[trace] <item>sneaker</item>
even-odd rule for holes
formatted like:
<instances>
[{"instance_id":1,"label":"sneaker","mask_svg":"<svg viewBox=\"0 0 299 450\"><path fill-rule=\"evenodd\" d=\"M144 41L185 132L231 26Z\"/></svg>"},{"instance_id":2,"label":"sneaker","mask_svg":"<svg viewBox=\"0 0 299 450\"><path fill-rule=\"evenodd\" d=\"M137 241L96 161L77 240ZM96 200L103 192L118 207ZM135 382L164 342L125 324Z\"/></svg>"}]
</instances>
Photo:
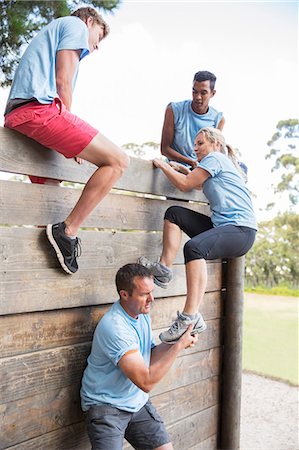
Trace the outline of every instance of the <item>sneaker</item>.
<instances>
[{"instance_id":1,"label":"sneaker","mask_svg":"<svg viewBox=\"0 0 299 450\"><path fill-rule=\"evenodd\" d=\"M76 259L78 257L81 255L81 247L79 238L72 239L68 237L65 233L65 228L66 226L64 222L52 225L52 224L47 225L46 232L49 241L53 247L56 253L58 259L63 269L69 274L74 274L78 269L78 265Z\"/></svg>"},{"instance_id":2,"label":"sneaker","mask_svg":"<svg viewBox=\"0 0 299 450\"><path fill-rule=\"evenodd\" d=\"M206 330L207 326L203 319L202 315L199 313L197 314L195 319L191 319L190 317L186 316L178 311L177 314L177 318L168 330L160 334L159 337L162 342L170 344L174 344L186 331L190 324L195 324L193 329L191 333L193 335L200 333Z\"/></svg>"},{"instance_id":3,"label":"sneaker","mask_svg":"<svg viewBox=\"0 0 299 450\"><path fill-rule=\"evenodd\" d=\"M153 262L149 261L146 257L142 256L136 262L148 268L151 272L154 277L154 283L160 287L165 289L168 287L168 283L172 280L173 276L172 270L158 262Z\"/></svg>"}]
</instances>

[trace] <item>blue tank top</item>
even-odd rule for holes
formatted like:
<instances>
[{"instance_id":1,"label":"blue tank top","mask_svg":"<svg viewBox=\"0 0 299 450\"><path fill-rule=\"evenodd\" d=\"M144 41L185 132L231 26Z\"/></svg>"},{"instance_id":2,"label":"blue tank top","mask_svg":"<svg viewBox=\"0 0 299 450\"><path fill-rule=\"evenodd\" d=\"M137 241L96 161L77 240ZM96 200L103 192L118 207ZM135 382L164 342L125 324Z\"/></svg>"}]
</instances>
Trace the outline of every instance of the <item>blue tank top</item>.
<instances>
[{"instance_id":1,"label":"blue tank top","mask_svg":"<svg viewBox=\"0 0 299 450\"><path fill-rule=\"evenodd\" d=\"M224 114L209 106L209 111L205 114L198 114L193 111L191 106L192 102L191 100L186 100L181 102L172 102L170 105L173 111L174 117L174 139L171 147L179 153L191 159L197 160L194 150L194 140L199 130L205 127L211 127L216 128Z\"/></svg>"}]
</instances>

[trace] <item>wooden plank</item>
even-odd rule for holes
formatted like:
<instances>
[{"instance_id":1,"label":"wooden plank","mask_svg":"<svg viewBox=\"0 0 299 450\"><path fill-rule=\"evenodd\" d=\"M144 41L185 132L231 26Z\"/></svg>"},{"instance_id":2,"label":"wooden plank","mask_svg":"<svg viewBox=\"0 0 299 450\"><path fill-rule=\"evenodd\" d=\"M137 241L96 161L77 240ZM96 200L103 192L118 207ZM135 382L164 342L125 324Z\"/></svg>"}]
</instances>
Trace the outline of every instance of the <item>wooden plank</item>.
<instances>
[{"instance_id":1,"label":"wooden plank","mask_svg":"<svg viewBox=\"0 0 299 450\"><path fill-rule=\"evenodd\" d=\"M56 223L66 218L76 203L81 193L80 189L6 181L0 181L0 193L1 223L15 225L45 225L49 223ZM132 193L121 194L117 193L112 193L105 197L84 223L84 227L94 227L118 229L158 231L163 229L164 214L167 208L174 205L180 205L197 211L209 216L210 212L208 205L171 200L140 197Z\"/></svg>"},{"instance_id":2,"label":"wooden plank","mask_svg":"<svg viewBox=\"0 0 299 450\"><path fill-rule=\"evenodd\" d=\"M218 423L218 405L217 405L202 411L201 411L187 418L175 423L168 428L174 447L181 450L189 450L194 445L204 440L217 433Z\"/></svg>"},{"instance_id":3,"label":"wooden plank","mask_svg":"<svg viewBox=\"0 0 299 450\"><path fill-rule=\"evenodd\" d=\"M173 390L185 385L198 382L199 381L219 375L220 371L221 353L221 349L217 348L213 348L206 351L191 354L187 352L182 356L177 358L174 364L168 373L152 391L152 396Z\"/></svg>"},{"instance_id":4,"label":"wooden plank","mask_svg":"<svg viewBox=\"0 0 299 450\"><path fill-rule=\"evenodd\" d=\"M0 359L0 404L6 403L35 395L39 392L54 389L59 389L80 382L90 350L90 343L84 343L75 345L26 354L24 355ZM220 349L217 348L197 353L182 352L182 356L178 357L168 374L152 392L153 395L177 388L187 384L194 383L201 380L218 375L220 366Z\"/></svg>"},{"instance_id":5,"label":"wooden plank","mask_svg":"<svg viewBox=\"0 0 299 450\"><path fill-rule=\"evenodd\" d=\"M85 161L83 165L79 165L72 159L67 159L58 153L41 146L32 140L14 131L0 127L0 170L14 173L34 175L53 178L73 182L86 183L95 170L95 166ZM152 162L136 158L131 158L131 162L129 167L121 178L114 186L119 189L158 195L162 195L174 198L207 202L205 197L201 191L194 190L188 193L184 193L179 191L170 184L162 171L153 168Z\"/></svg>"},{"instance_id":6,"label":"wooden plank","mask_svg":"<svg viewBox=\"0 0 299 450\"><path fill-rule=\"evenodd\" d=\"M185 418L219 403L219 395L220 381L218 377L213 377L189 385L178 388L174 390L163 393L157 396L151 396L151 399L165 423L169 426L177 421Z\"/></svg>"},{"instance_id":7,"label":"wooden plank","mask_svg":"<svg viewBox=\"0 0 299 450\"><path fill-rule=\"evenodd\" d=\"M82 256L78 258L80 269L101 269L105 267L115 267L116 269L129 262L135 262L139 256L144 255L153 260L157 260L161 252L162 246L162 233L125 232L117 231L102 231L82 230L79 235L81 240L82 250ZM2 270L6 271L26 270L33 271L48 268L60 268L57 258L48 241L45 235L45 230L40 228L10 227L0 227L0 237L1 241L0 254L1 262L0 266ZM174 262L176 264L184 264L183 249L183 245L188 239L186 235L183 235L182 245ZM220 259L215 261L220 263Z\"/></svg>"},{"instance_id":8,"label":"wooden plank","mask_svg":"<svg viewBox=\"0 0 299 450\"><path fill-rule=\"evenodd\" d=\"M90 442L86 433L85 422L80 422L40 436L39 437L8 447L2 449L5 450L63 450L90 450L91 448Z\"/></svg>"},{"instance_id":9,"label":"wooden plank","mask_svg":"<svg viewBox=\"0 0 299 450\"><path fill-rule=\"evenodd\" d=\"M49 390L45 392L0 406L0 414L2 419L1 428L1 443L4 447L8 447L64 427L82 421L83 417L80 406L80 399L79 394L80 384L56 390ZM170 393L162 394L151 399L167 425L197 412L215 405L218 401L219 381L217 376L179 389ZM14 424L18 424L17 428Z\"/></svg>"},{"instance_id":10,"label":"wooden plank","mask_svg":"<svg viewBox=\"0 0 299 450\"><path fill-rule=\"evenodd\" d=\"M102 305L94 307L86 307L29 313L3 316L0 321L0 357L6 357L63 346L81 343L91 341L94 330L99 320L111 305ZM181 310L185 302L185 297L172 297L170 298L157 299L151 313L153 329L161 330L166 324L171 322L176 310ZM201 310L206 320L219 319L222 313L221 292L212 292L205 295Z\"/></svg>"},{"instance_id":11,"label":"wooden plank","mask_svg":"<svg viewBox=\"0 0 299 450\"><path fill-rule=\"evenodd\" d=\"M51 310L56 309L103 304L111 303L118 297L114 285L115 273L119 267L119 263L114 267L104 267L100 269L81 269L75 274L71 276L66 274L60 269L21 270L5 271L0 272L1 298L0 315L34 311ZM174 270L174 278L167 290L157 287L154 291L154 297L159 298L166 296L177 296L186 294L185 271L184 265L175 265ZM220 290L222 286L222 263L208 263L208 279L207 292Z\"/></svg>"},{"instance_id":12,"label":"wooden plank","mask_svg":"<svg viewBox=\"0 0 299 450\"><path fill-rule=\"evenodd\" d=\"M216 450L218 449L217 444L217 435L215 434L207 439L197 444L196 444L187 450Z\"/></svg>"},{"instance_id":13,"label":"wooden plank","mask_svg":"<svg viewBox=\"0 0 299 450\"><path fill-rule=\"evenodd\" d=\"M195 444L197 449L204 450L214 450L217 448L212 446L215 442L215 438L210 438L216 435L218 426L218 406L213 406L213 407L206 409L177 422L168 427L168 430L174 449L183 450L190 450ZM133 449L129 444L125 444L124 450Z\"/></svg>"}]
</instances>

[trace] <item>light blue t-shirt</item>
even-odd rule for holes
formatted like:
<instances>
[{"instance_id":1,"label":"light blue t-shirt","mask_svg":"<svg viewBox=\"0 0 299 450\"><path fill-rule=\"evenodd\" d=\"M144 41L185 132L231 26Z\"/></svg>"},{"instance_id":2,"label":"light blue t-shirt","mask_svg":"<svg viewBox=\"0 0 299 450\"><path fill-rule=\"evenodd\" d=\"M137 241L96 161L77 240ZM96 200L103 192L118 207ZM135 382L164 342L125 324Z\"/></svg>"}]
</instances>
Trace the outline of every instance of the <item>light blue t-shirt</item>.
<instances>
[{"instance_id":1,"label":"light blue t-shirt","mask_svg":"<svg viewBox=\"0 0 299 450\"><path fill-rule=\"evenodd\" d=\"M139 350L144 360L145 364L149 367L150 363L151 349L155 346L152 335L150 317L141 313L136 320L128 315L122 307L118 300L104 316L97 326L94 334L91 352L87 360L88 364L83 374L81 392L81 403L83 411L88 410L90 406L100 404L109 404L122 410L133 412L139 411L148 400L148 394L143 391L127 378L118 366L118 363L122 356L131 350Z\"/></svg>"},{"instance_id":2,"label":"light blue t-shirt","mask_svg":"<svg viewBox=\"0 0 299 450\"><path fill-rule=\"evenodd\" d=\"M257 229L257 225L250 195L242 176L229 157L219 152L211 152L199 162L198 166L209 172L211 176L203 183L203 191L210 203L210 207L212 214L211 219L214 227L229 225L245 226L250 228Z\"/></svg>"},{"instance_id":3,"label":"light blue t-shirt","mask_svg":"<svg viewBox=\"0 0 299 450\"><path fill-rule=\"evenodd\" d=\"M54 98L58 97L56 89L56 78L55 71L56 53L60 50L81 50L80 60L89 54L88 37L89 39L88 29L86 25L79 17L69 16L56 19L46 26L36 35L27 48L21 59L16 72L8 99L8 103L13 99L29 99L34 98L43 104L47 104L52 103ZM73 90L77 78L78 70L78 66L73 79Z\"/></svg>"},{"instance_id":4,"label":"light blue t-shirt","mask_svg":"<svg viewBox=\"0 0 299 450\"><path fill-rule=\"evenodd\" d=\"M194 112L191 106L192 102L191 100L186 100L181 102L172 102L170 105L173 111L174 117L174 139L171 145L172 148L184 156L197 160L194 150L194 141L199 130L205 127L211 127L216 128L219 124L220 121L223 116L223 113L218 111L209 105L209 111L205 114L198 114Z\"/></svg>"}]
</instances>

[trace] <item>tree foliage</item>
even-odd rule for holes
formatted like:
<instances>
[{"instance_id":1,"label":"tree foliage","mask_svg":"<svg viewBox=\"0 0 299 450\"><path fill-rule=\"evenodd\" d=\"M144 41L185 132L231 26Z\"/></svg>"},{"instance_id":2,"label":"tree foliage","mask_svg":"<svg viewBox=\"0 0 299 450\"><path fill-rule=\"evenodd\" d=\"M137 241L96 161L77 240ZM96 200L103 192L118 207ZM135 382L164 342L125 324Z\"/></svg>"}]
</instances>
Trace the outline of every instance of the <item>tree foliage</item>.
<instances>
[{"instance_id":1,"label":"tree foliage","mask_svg":"<svg viewBox=\"0 0 299 450\"><path fill-rule=\"evenodd\" d=\"M275 161L271 172L280 171L281 175L281 179L275 187L275 192L278 193L288 192L288 194L291 205L296 205L298 201L299 188L298 184L299 172L299 159L298 155L297 144L299 137L299 120L295 119L291 119L287 120L283 120L279 121L276 127L276 131L269 142L266 144L270 147L270 151L265 157Z\"/></svg>"},{"instance_id":2,"label":"tree foliage","mask_svg":"<svg viewBox=\"0 0 299 450\"><path fill-rule=\"evenodd\" d=\"M297 288L299 276L298 256L299 240L298 236L299 222L299 215L294 213L286 212L271 220L260 223L259 228L254 246L247 255L246 260L246 284L251 287L264 286L269 288L280 285L287 285L292 288Z\"/></svg>"},{"instance_id":3,"label":"tree foliage","mask_svg":"<svg viewBox=\"0 0 299 450\"><path fill-rule=\"evenodd\" d=\"M37 1L9 0L1 0L0 5L0 87L9 86L13 79L14 73L24 49L24 45L28 44L37 31L54 19L60 17L68 15L78 7L82 5L81 0L41 0ZM84 4L106 11L112 11L119 6L121 0L84 0Z\"/></svg>"}]
</instances>

